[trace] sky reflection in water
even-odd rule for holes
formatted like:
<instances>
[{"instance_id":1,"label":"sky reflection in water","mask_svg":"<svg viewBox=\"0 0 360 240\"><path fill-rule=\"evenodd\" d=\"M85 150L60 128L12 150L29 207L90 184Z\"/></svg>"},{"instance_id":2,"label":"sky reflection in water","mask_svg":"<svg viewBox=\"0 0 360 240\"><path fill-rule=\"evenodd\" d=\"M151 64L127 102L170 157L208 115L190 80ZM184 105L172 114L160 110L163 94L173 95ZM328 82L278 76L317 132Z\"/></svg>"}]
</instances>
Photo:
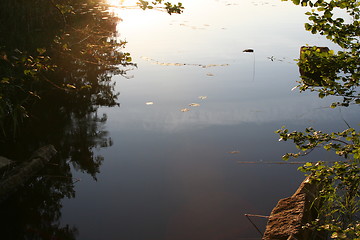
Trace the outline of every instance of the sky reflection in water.
<instances>
[{"instance_id":1,"label":"sky reflection in water","mask_svg":"<svg viewBox=\"0 0 360 240\"><path fill-rule=\"evenodd\" d=\"M299 74L295 60L302 45L334 46L321 38L305 32L303 25L306 20L305 9L278 0L260 1L253 0L231 1L200 0L194 1L184 0L185 14L170 16L162 12L119 8L116 13L124 20L118 24L119 38L128 41L126 51L130 52L139 69L132 70L133 78L115 77L121 107L100 109L108 115L107 127L114 142L113 147L97 150L105 159L97 183L82 173L73 173L83 180L76 185L77 198L64 201L63 223L77 226L79 230L79 239L168 240L228 240L257 238L259 234L244 217L245 213L268 215L278 199L292 195L302 178L295 165L242 164L238 162L279 162L285 152L294 150L291 144L278 142L274 131L284 125L292 129L300 130L309 126L325 130L340 130L346 127L343 118L354 126L360 119L348 109L334 110L327 108L332 99L319 100L315 94L292 91ZM314 152L307 160L332 159L332 155ZM246 48L253 48L255 53L242 53ZM190 103L199 103L199 107L190 107ZM227 65L208 67L195 65ZM184 108L190 108L189 112L180 112Z\"/></svg>"}]
</instances>

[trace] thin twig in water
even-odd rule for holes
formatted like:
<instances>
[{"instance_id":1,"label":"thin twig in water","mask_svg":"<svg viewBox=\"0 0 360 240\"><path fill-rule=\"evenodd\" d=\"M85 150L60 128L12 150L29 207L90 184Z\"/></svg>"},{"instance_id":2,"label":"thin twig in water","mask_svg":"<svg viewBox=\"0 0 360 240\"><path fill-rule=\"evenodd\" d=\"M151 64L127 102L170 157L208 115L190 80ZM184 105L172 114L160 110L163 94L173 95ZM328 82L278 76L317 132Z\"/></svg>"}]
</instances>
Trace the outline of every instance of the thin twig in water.
<instances>
[{"instance_id":1,"label":"thin twig in water","mask_svg":"<svg viewBox=\"0 0 360 240\"><path fill-rule=\"evenodd\" d=\"M347 126L348 128L352 128L351 127L348 123L344 118L341 111L341 108L339 108L339 110L340 116Z\"/></svg>"},{"instance_id":2,"label":"thin twig in water","mask_svg":"<svg viewBox=\"0 0 360 240\"><path fill-rule=\"evenodd\" d=\"M56 88L63 90L68 90L56 84L47 78L44 74L40 73L39 76L40 74L42 78L46 81L52 85Z\"/></svg>"},{"instance_id":3,"label":"thin twig in water","mask_svg":"<svg viewBox=\"0 0 360 240\"><path fill-rule=\"evenodd\" d=\"M255 222L254 224L250 218L250 216L254 216L250 214L244 214L245 216L255 228L259 233L262 237L263 235L263 234L255 224Z\"/></svg>"},{"instance_id":4,"label":"thin twig in water","mask_svg":"<svg viewBox=\"0 0 360 240\"><path fill-rule=\"evenodd\" d=\"M75 180L72 182L73 184L78 182L82 180L79 178L71 177L56 175L36 175L34 176L41 177L56 178L72 179Z\"/></svg>"},{"instance_id":5,"label":"thin twig in water","mask_svg":"<svg viewBox=\"0 0 360 240\"><path fill-rule=\"evenodd\" d=\"M269 218L269 216L262 215L252 214L245 214L245 216L257 217L264 218Z\"/></svg>"},{"instance_id":6,"label":"thin twig in water","mask_svg":"<svg viewBox=\"0 0 360 240\"><path fill-rule=\"evenodd\" d=\"M303 162L285 162L287 161L279 162L267 162L251 161L239 161L236 163L245 164L303 164L307 162L316 164L318 162L311 162L307 161ZM334 163L339 161L328 161L325 163Z\"/></svg>"}]
</instances>

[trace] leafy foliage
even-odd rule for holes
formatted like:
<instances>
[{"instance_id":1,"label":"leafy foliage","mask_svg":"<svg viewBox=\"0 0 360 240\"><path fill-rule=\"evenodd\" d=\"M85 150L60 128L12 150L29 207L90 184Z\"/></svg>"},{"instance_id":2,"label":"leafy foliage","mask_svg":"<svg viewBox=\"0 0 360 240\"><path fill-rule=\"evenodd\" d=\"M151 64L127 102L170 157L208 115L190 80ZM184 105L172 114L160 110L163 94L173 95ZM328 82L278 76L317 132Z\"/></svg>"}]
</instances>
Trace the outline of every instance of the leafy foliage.
<instances>
[{"instance_id":1,"label":"leafy foliage","mask_svg":"<svg viewBox=\"0 0 360 240\"><path fill-rule=\"evenodd\" d=\"M50 91L58 91L73 101L87 103L88 107L94 108L95 105L116 105L116 99L117 93L114 93L110 75L120 74L126 75L126 68L120 70L119 66L132 66L130 54L121 51L125 45L126 41L108 41L115 32L116 24L116 19L107 13L105 8L98 3L86 0L80 1L67 1L53 6L47 1L37 0L40 6L35 7L30 3L19 4L19 1L1 1L2 10L7 7L13 11L13 15L0 15L3 23L0 27L1 36L0 42L0 126L2 137L11 135L15 138L23 121L29 116L33 116L31 110L34 104L42 100L44 94ZM66 24L59 24L64 21L58 17L60 9ZM9 25L15 25L14 31L8 34ZM56 19L47 23L43 18ZM61 5L72 11L62 11ZM39 27L42 31L34 35ZM35 8L38 15L32 15ZM25 25L25 30L21 27Z\"/></svg>"},{"instance_id":2,"label":"leafy foliage","mask_svg":"<svg viewBox=\"0 0 360 240\"><path fill-rule=\"evenodd\" d=\"M108 42L114 35L117 19L110 15L95 1L88 0L60 1L56 2L69 6L70 11L64 11L60 14L67 20L65 26L61 17L57 18L60 13L46 0L35 0L31 2L20 0L2 0L0 4L0 94L0 122L2 126L0 137L0 154L14 160L25 161L34 150L45 144L53 144L58 151L58 155L40 176L35 177L24 189L0 207L4 217L0 222L4 227L3 238L8 239L76 239L77 229L73 227L60 225L62 201L64 197L71 198L75 196L72 167L88 174L96 180L104 157L94 153L94 148L101 148L113 144L104 128L106 115L98 116L97 112L98 106L116 106L118 93L114 89L114 84L111 80L111 76L117 74L126 75L127 68L132 66L130 54L122 52L126 42ZM6 9L13 14L6 14ZM13 27L13 32L6 32Z\"/></svg>"},{"instance_id":3,"label":"leafy foliage","mask_svg":"<svg viewBox=\"0 0 360 240\"><path fill-rule=\"evenodd\" d=\"M156 0L152 2L150 2L143 0L139 0L137 4L138 4L140 8L144 10L149 9L153 9L156 5L160 5L163 4L166 10L170 15L174 13L179 14L181 14L182 13L184 8L181 2L177 3L178 4L173 4L169 2L164 2L164 0Z\"/></svg>"},{"instance_id":4,"label":"leafy foliage","mask_svg":"<svg viewBox=\"0 0 360 240\"><path fill-rule=\"evenodd\" d=\"M350 127L341 132L324 133L309 127L304 132L298 131L290 131L284 127L276 131L282 141L292 140L300 152L295 153L286 153L282 159L287 160L291 157L296 158L307 154L317 148L322 148L327 151L332 151L345 160L332 163L327 162L307 163L298 169L311 175L311 180L316 182L322 187L318 197L321 203L316 220L303 226L328 233L332 239L360 239L360 223L359 219L360 207L360 132L356 129ZM336 53L330 50L323 50L318 47L303 47L298 62L302 75L298 86L301 92L308 90L318 92L319 97L334 96L339 96L343 100L332 103L330 107L347 107L353 104L360 104L360 95L359 90L360 78L360 2L355 0L318 0L314 1L308 0L292 0L295 5L308 6L312 9L306 13L310 22L305 24L305 29L313 34L320 33L343 49Z\"/></svg>"},{"instance_id":5,"label":"leafy foliage","mask_svg":"<svg viewBox=\"0 0 360 240\"><path fill-rule=\"evenodd\" d=\"M343 157L346 159L360 160L360 132L359 132L352 128L347 129L341 132L334 132L329 134L314 130L311 126L303 132L294 131L289 133L288 129L283 128L276 131L280 137L279 141L286 141L290 139L294 142L297 148L301 151L297 153L288 153L283 156L283 160L287 160L291 157L296 158L307 154L316 148L321 147L328 151L334 151L338 155Z\"/></svg>"},{"instance_id":6,"label":"leafy foliage","mask_svg":"<svg viewBox=\"0 0 360 240\"><path fill-rule=\"evenodd\" d=\"M312 174L312 181L315 181L322 187L317 200L321 203L321 207L317 209L319 217L312 222L309 223L304 226L315 230L329 233L330 237L334 239L359 239L360 235L360 228L358 214L360 211L360 170L358 161L349 161L345 162L336 162L332 165L326 165L323 161L316 164L308 163L301 167L300 170Z\"/></svg>"},{"instance_id":7,"label":"leafy foliage","mask_svg":"<svg viewBox=\"0 0 360 240\"><path fill-rule=\"evenodd\" d=\"M45 144L53 144L58 151L56 158L44 169L44 173L36 177L24 188L0 207L3 217L0 222L4 229L2 236L7 239L76 239L78 232L76 227L60 225L62 201L64 197L71 198L75 196L73 169L86 173L96 180L104 159L93 150L113 145L104 126L107 120L107 115L98 115L97 111L100 106L118 106L117 98L119 94L114 89L115 84L111 79L113 75L121 75L127 78L127 71L136 66L132 61L130 54L123 51L127 41L120 41L116 33L117 21L98 0L35 0L31 1L21 0L1 0L0 5L0 150L1 155L20 162L28 158L32 152Z\"/></svg>"},{"instance_id":8,"label":"leafy foliage","mask_svg":"<svg viewBox=\"0 0 360 240\"><path fill-rule=\"evenodd\" d=\"M324 69L320 77L323 83L321 87L308 84L307 78L303 76L299 86L301 91L309 90L318 92L320 98L327 96L339 96L343 98L343 102L337 102L332 105L333 107L340 106L347 106L352 103L360 104L360 93L358 88L360 83L360 11L360 5L359 1L353 0L333 0L329 1L319 0L315 1L305 0L293 0L294 3L303 6L309 6L313 9L305 14L309 16L310 23L305 23L305 29L314 34L318 33L325 36L343 49L335 54L334 51L325 52L321 52L315 47L303 52L299 64L300 69L304 69L314 72L317 70L317 66ZM340 15L338 18L334 15Z\"/></svg>"},{"instance_id":9,"label":"leafy foliage","mask_svg":"<svg viewBox=\"0 0 360 240\"><path fill-rule=\"evenodd\" d=\"M127 41L113 41L117 19L106 11L105 6L101 5L101 1L85 0L76 1L72 0L51 1L41 0L33 0L36 2L29 2L21 0L5 0L1 2L0 15L1 24L0 31L0 135L7 136L11 135L15 138L23 121L31 114L30 109L34 103L40 101L43 93L55 88L72 98L97 105L116 105L117 94L112 91L114 86L110 83L111 75L120 74L125 76L127 69L119 67L135 66L129 53L121 52ZM139 6L144 9L150 9L156 5L164 7L169 14L176 13L181 13L183 8L181 3L173 4L159 0L152 2L140 1Z\"/></svg>"},{"instance_id":10,"label":"leafy foliage","mask_svg":"<svg viewBox=\"0 0 360 240\"><path fill-rule=\"evenodd\" d=\"M50 63L50 57L45 55L44 56L45 50L40 48L37 49L38 55L30 56L23 52L17 49L11 52L9 58L7 53L3 52L0 61L0 84L0 127L4 132L5 126L3 125L7 124L11 125L13 133L15 133L20 124L28 115L26 108L40 98L39 93L40 89L38 88L41 83L41 75L48 71L51 71L57 66ZM8 116L12 116L12 123L6 120Z\"/></svg>"}]
</instances>

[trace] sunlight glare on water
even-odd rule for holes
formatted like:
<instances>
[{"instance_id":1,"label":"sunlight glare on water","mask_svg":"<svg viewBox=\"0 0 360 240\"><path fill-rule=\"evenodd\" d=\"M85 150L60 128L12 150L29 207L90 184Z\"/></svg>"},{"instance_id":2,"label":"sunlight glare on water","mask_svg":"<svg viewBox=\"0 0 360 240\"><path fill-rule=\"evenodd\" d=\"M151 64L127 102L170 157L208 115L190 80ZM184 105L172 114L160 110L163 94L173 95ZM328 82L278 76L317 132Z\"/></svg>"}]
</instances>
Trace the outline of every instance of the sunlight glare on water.
<instances>
[{"instance_id":1,"label":"sunlight glare on water","mask_svg":"<svg viewBox=\"0 0 360 240\"><path fill-rule=\"evenodd\" d=\"M119 17L124 20L129 24L135 25L135 26L142 22L149 21L149 19L144 19L148 17L145 15L137 14L141 11L145 11L139 8L138 0L105 0L105 4L109 6L109 11L115 15L115 16ZM153 7L155 8L151 11L160 11L165 12L166 10L162 8L158 7ZM128 11L128 10L132 10L133 11Z\"/></svg>"}]
</instances>

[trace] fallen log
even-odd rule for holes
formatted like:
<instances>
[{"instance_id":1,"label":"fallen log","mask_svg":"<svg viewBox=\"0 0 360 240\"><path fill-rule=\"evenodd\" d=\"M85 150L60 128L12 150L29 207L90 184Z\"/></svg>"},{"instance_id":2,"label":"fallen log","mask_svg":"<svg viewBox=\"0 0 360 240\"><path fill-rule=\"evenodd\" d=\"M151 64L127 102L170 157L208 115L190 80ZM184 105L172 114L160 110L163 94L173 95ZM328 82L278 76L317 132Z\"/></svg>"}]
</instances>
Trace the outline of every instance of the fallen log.
<instances>
[{"instance_id":1,"label":"fallen log","mask_svg":"<svg viewBox=\"0 0 360 240\"><path fill-rule=\"evenodd\" d=\"M45 166L46 163L50 161L51 158L55 155L57 151L55 149L53 145L47 145L35 151L28 161L22 163L16 166L6 173L4 178L0 180L0 202L4 201L7 198L12 194L20 187L22 186L32 177Z\"/></svg>"}]
</instances>

